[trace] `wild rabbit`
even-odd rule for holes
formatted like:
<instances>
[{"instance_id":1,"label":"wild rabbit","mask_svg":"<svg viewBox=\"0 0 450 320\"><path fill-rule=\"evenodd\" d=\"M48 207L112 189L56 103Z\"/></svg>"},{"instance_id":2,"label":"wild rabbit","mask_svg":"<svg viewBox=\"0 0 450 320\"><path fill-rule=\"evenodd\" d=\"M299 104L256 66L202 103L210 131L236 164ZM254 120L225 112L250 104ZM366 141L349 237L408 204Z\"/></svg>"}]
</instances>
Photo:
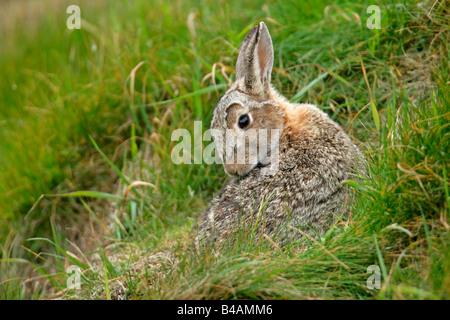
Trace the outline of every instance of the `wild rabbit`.
<instances>
[{"instance_id":1,"label":"wild rabbit","mask_svg":"<svg viewBox=\"0 0 450 320\"><path fill-rule=\"evenodd\" d=\"M300 239L306 235L310 237L322 236L339 218L345 215L348 189L342 182L353 177L357 170L361 170L364 163L363 155L339 126L313 104L293 104L279 94L270 84L274 55L271 37L265 24L261 22L249 32L241 45L236 65L236 81L220 99L214 111L211 127L218 154L222 161L226 172L232 178L216 198L211 203L206 211L196 240L197 244L214 242L221 244L227 239L233 242L238 230L244 231L239 235L253 239L258 239L265 234L281 245ZM248 145L244 153L238 154L238 146ZM230 136L234 136L239 142L230 145ZM262 143L261 137L267 139L266 143Z\"/></svg>"}]
</instances>

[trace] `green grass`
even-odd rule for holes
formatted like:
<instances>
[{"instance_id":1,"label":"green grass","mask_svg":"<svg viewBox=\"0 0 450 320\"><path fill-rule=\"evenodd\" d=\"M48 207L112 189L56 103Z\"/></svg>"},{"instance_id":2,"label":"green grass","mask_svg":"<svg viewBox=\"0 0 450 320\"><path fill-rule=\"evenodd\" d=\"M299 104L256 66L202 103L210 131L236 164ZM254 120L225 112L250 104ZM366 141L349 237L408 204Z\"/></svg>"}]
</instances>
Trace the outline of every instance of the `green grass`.
<instances>
[{"instance_id":1,"label":"green grass","mask_svg":"<svg viewBox=\"0 0 450 320\"><path fill-rule=\"evenodd\" d=\"M316 1L249 1L243 9L238 1L191 3L187 1L95 2L81 1L82 30L67 31L65 8L74 1L45 1L32 17L24 18L24 7L34 8L37 4L26 2L0 4L8 28L0 28L0 99L2 103L0 117L0 299L88 298L169 299L442 299L450 298L449 198L449 131L448 5L431 1L423 3L385 1L381 3L381 30L366 28L368 0L359 3ZM208 128L215 103L227 86L227 78L234 78L234 66L240 43L249 29L263 19L269 27L275 47L273 85L293 101L315 103L343 126L364 152L370 164L371 180L358 188L350 219L337 225L318 243L312 241L308 251L294 245L280 248L268 240L256 243L241 240L217 254L191 251L192 231L212 196L225 184L226 176L220 165L176 165L171 162L172 131L183 127L193 133L194 120L202 120L204 129ZM82 272L82 290L66 290L68 265L78 266ZM369 290L366 285L368 266L379 265L383 284L380 290Z\"/></svg>"}]
</instances>

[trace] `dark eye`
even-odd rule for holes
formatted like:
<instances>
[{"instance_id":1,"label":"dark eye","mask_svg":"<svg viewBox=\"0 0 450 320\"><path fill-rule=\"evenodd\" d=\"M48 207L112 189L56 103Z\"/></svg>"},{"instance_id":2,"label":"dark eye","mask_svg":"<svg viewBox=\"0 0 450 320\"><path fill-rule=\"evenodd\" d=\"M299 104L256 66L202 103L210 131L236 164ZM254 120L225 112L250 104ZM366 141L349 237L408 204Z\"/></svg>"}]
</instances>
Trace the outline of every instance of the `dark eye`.
<instances>
[{"instance_id":1,"label":"dark eye","mask_svg":"<svg viewBox=\"0 0 450 320\"><path fill-rule=\"evenodd\" d=\"M239 127L242 129L246 128L250 123L250 116L248 114L244 114L239 117L238 122Z\"/></svg>"}]
</instances>

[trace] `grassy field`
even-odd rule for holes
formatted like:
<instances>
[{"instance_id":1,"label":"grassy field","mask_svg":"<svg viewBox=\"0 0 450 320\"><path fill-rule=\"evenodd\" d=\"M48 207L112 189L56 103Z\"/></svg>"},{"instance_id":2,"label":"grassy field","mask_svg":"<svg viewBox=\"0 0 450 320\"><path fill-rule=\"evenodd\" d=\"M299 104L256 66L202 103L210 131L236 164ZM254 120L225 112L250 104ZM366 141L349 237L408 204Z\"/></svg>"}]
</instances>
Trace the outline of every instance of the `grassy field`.
<instances>
[{"instance_id":1,"label":"grassy field","mask_svg":"<svg viewBox=\"0 0 450 320\"><path fill-rule=\"evenodd\" d=\"M0 262L0 299L444 299L450 299L449 154L450 147L449 38L449 5L444 1L380 1L380 29L367 28L369 1L247 1L243 9L241 1L94 1L4 1L0 2ZM348 220L336 225L320 241L312 240L308 250L293 246L281 247L268 241L255 244L244 240L215 254L209 252L195 253L190 249L195 227L208 203L228 179L221 165L193 164L173 164L171 150L178 142L170 140L173 130L184 127L194 134L194 121L201 120L203 129L208 129L215 103L234 77L234 68L240 43L250 28L264 20L272 35L275 51L273 85L292 101L314 103L342 125L369 160L371 177L364 185L353 185L358 195ZM81 30L68 30L66 8L74 3L81 7ZM381 274L381 289L368 289L368 266L377 266ZM75 266L81 275L81 289L66 286L76 273L67 273L68 266Z\"/></svg>"}]
</instances>

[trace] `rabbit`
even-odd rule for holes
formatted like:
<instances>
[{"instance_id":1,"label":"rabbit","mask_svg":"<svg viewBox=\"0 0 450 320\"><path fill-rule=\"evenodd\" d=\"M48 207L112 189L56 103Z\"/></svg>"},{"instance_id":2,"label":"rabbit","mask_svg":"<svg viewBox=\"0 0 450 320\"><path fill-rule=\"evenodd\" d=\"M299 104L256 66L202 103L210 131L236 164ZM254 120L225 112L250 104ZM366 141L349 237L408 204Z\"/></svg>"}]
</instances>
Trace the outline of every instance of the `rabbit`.
<instances>
[{"instance_id":1,"label":"rabbit","mask_svg":"<svg viewBox=\"0 0 450 320\"><path fill-rule=\"evenodd\" d=\"M250 30L241 45L236 64L236 80L218 102L214 110L211 125L212 135L225 171L231 178L220 193L214 198L204 213L196 239L196 244L223 244L226 240L234 242L240 229L245 231L239 235L256 240L261 239L264 234L279 245L283 245L304 239L321 237L348 211L349 187L342 181L355 178L358 171L364 172L364 156L339 125L314 105L291 103L274 89L270 83L274 57L273 45L267 26L261 22ZM263 152L253 152L253 162L250 156L257 134L246 136L249 147L245 152L245 161L229 161L236 158L237 144L227 145L225 136L230 133L242 138L249 130L255 133L266 131L269 142L265 144ZM271 134L278 131L278 135Z\"/></svg>"}]
</instances>

